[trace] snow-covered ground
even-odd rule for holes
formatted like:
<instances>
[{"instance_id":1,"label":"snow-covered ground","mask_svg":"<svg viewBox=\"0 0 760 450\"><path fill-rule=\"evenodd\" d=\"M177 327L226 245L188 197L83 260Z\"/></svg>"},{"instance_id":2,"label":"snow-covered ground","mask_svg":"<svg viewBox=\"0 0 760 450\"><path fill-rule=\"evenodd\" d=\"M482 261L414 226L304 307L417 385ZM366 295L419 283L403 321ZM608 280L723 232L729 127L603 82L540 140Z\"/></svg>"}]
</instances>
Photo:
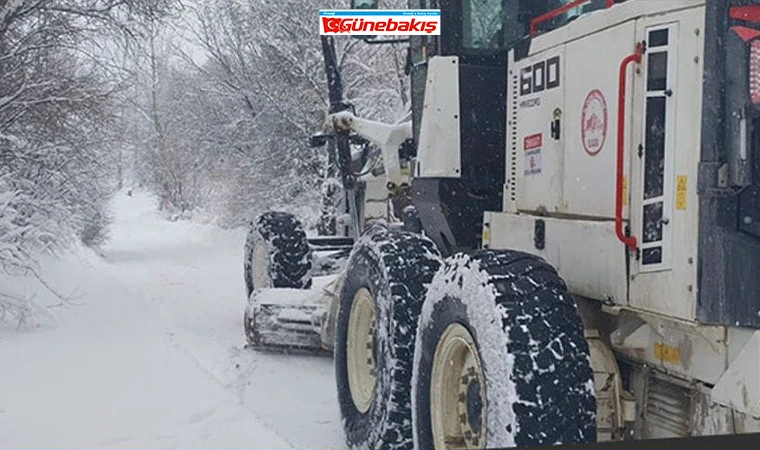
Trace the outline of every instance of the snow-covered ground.
<instances>
[{"instance_id":1,"label":"snow-covered ground","mask_svg":"<svg viewBox=\"0 0 760 450\"><path fill-rule=\"evenodd\" d=\"M242 273L243 231L223 231L211 226L162 220L148 195L119 196L114 200L112 238L101 257L86 249L42 263L43 277L61 293L73 293L73 304L51 308L58 323L18 332L9 323L0 324L0 448L181 448L344 449L338 413L332 362L330 358L261 354L243 348L242 317L245 304ZM4 277L0 289L23 295L37 293L36 302L51 305L61 302L31 279L9 281Z\"/></svg>"}]
</instances>

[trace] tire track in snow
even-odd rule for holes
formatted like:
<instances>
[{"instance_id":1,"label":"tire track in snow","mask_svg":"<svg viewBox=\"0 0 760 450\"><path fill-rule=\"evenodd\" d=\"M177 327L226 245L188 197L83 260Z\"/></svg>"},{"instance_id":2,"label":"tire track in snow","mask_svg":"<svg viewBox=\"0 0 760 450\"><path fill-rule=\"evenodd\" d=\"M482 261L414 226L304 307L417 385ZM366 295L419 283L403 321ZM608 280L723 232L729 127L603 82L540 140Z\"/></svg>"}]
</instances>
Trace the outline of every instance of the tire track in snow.
<instances>
[{"instance_id":1,"label":"tire track in snow","mask_svg":"<svg viewBox=\"0 0 760 450\"><path fill-rule=\"evenodd\" d=\"M245 297L242 268L244 230L231 231L185 222L167 222L149 209L141 213L138 198L121 199L121 209L131 216L130 221L117 218L109 250L111 269L121 283L142 300L151 322L165 340L232 397L260 423L294 447L345 449L337 406L332 364L324 358L314 359L256 353L243 348L242 316L245 305Z\"/></svg>"},{"instance_id":2,"label":"tire track in snow","mask_svg":"<svg viewBox=\"0 0 760 450\"><path fill-rule=\"evenodd\" d=\"M231 397L235 398L237 404L241 406L257 421L266 426L268 430L285 442L294 449L306 449L305 447L297 445L290 439L280 433L275 429L263 418L245 402L243 392L234 395L232 391L235 387L223 381L211 370L206 367L199 358L185 348L176 338L175 332L165 330L164 323L157 322L152 314L148 313L145 318L155 331L166 339L172 347L183 355L211 381L230 394ZM119 266L109 263L112 275L118 284L127 292L131 294L135 297L149 300L148 304L152 303L160 306L161 302L152 294L141 292L132 285L124 283L120 278L118 271L113 270ZM166 315L154 310L162 319L166 319ZM159 276L166 281L165 274L159 272ZM237 348L233 346L228 350L234 350ZM245 385L238 390L244 391ZM182 284L176 284L177 287Z\"/></svg>"}]
</instances>

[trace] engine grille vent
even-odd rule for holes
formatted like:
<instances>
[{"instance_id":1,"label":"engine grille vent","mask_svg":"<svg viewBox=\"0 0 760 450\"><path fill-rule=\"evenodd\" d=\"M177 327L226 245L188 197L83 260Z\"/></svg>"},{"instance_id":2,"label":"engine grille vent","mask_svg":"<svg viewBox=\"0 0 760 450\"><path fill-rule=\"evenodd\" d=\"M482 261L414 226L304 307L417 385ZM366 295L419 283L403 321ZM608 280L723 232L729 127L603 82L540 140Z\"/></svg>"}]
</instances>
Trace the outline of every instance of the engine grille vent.
<instances>
[{"instance_id":1,"label":"engine grille vent","mask_svg":"<svg viewBox=\"0 0 760 450\"><path fill-rule=\"evenodd\" d=\"M645 413L645 421L648 438L654 438L685 437L690 435L690 415L692 394L690 389L653 377L649 381L647 393Z\"/></svg>"}]
</instances>

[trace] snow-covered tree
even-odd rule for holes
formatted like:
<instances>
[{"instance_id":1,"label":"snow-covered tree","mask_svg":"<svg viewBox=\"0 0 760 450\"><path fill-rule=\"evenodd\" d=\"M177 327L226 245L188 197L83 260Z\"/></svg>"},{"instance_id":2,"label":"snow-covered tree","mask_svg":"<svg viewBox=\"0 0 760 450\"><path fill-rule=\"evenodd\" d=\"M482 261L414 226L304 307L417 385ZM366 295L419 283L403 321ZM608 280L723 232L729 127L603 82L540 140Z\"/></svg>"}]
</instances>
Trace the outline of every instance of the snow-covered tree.
<instances>
[{"instance_id":1,"label":"snow-covered tree","mask_svg":"<svg viewBox=\"0 0 760 450\"><path fill-rule=\"evenodd\" d=\"M17 269L34 271L33 263L38 252L64 245L77 239L89 245L97 245L107 237L108 212L106 208L117 158L113 143L118 131L114 128L115 94L122 88L123 72L113 57L116 48L122 47L142 30L145 20L161 17L172 5L174 0L0 0L0 270L7 272ZM0 308L7 306L0 295Z\"/></svg>"},{"instance_id":2,"label":"snow-covered tree","mask_svg":"<svg viewBox=\"0 0 760 450\"><path fill-rule=\"evenodd\" d=\"M269 208L289 209L304 216L310 224L316 222L323 192L336 184L324 149L311 149L306 144L309 136L319 128L328 109L326 78L317 22L319 7L347 7L347 2L332 1L334 5L300 0L274 2L220 0L188 7L190 13L177 25L193 30L193 44L204 51L205 59L199 62L179 45L163 39L159 46L146 47L153 61L171 66L162 66L157 80L144 84L144 92L157 93L158 105L144 98L143 105L159 113L160 122L175 125L174 132L154 125L152 133L157 139L150 147L156 156L193 161L179 169L185 176L173 175L170 180L187 177L186 170L203 171L182 191L193 197L176 202L162 184L169 161L142 158L140 162L147 171L140 171L146 183L153 179L154 188L175 209L211 209L222 217L224 225L242 225L255 214ZM404 51L401 47L370 46L356 39L345 38L337 41L340 65L345 79L347 99L356 105L358 114L384 120L396 119L408 106L408 87L403 73ZM144 113L144 120L156 123L155 114Z\"/></svg>"}]
</instances>

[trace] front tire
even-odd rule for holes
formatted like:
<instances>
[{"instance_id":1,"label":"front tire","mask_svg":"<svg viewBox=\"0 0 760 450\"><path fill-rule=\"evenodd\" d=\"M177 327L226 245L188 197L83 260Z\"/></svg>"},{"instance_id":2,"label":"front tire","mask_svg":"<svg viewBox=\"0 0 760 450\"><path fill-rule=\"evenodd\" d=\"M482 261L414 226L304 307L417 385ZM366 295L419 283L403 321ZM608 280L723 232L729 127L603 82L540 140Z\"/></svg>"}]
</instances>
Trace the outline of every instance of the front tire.
<instances>
[{"instance_id":1,"label":"front tire","mask_svg":"<svg viewBox=\"0 0 760 450\"><path fill-rule=\"evenodd\" d=\"M414 343L418 317L428 284L441 263L441 258L432 241L419 235L375 227L363 235L356 244L349 261L345 280L340 296L340 303L336 324L335 363L339 405L348 447L375 450L411 449L413 442L411 418L411 386Z\"/></svg>"},{"instance_id":2,"label":"front tire","mask_svg":"<svg viewBox=\"0 0 760 450\"><path fill-rule=\"evenodd\" d=\"M486 448L583 443L596 442L596 404L589 350L575 302L555 270L541 258L523 252L482 250L469 255L459 254L448 258L431 283L422 311L415 344L413 402L415 448L425 449Z\"/></svg>"},{"instance_id":3,"label":"front tire","mask_svg":"<svg viewBox=\"0 0 760 450\"><path fill-rule=\"evenodd\" d=\"M250 224L244 251L244 279L249 299L254 289L265 288L284 288L309 289L312 283L312 255L308 240L302 224L293 214L271 211L263 214L254 219Z\"/></svg>"}]
</instances>

